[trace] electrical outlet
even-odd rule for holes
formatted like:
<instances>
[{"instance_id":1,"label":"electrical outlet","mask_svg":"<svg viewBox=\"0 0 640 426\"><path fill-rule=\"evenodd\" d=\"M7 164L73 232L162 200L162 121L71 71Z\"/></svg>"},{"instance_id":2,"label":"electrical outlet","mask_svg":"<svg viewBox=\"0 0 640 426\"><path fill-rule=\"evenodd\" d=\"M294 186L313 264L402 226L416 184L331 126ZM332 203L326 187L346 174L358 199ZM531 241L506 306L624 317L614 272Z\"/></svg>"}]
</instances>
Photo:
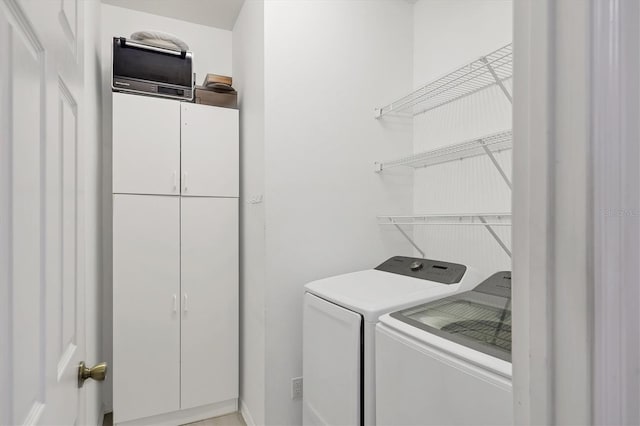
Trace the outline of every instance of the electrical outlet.
<instances>
[{"instance_id":1,"label":"electrical outlet","mask_svg":"<svg viewBox=\"0 0 640 426\"><path fill-rule=\"evenodd\" d=\"M303 379L302 377L298 377L296 378L292 378L291 381L291 399L293 400L302 399L303 393Z\"/></svg>"}]
</instances>

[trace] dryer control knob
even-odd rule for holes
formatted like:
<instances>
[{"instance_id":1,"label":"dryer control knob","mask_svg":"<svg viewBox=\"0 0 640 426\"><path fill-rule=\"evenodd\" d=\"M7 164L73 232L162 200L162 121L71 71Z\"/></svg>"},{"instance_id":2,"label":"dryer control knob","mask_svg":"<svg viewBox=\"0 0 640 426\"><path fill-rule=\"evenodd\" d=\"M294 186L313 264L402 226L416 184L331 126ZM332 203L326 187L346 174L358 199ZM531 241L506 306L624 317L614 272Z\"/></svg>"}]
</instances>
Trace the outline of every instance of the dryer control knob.
<instances>
[{"instance_id":1,"label":"dryer control knob","mask_svg":"<svg viewBox=\"0 0 640 426\"><path fill-rule=\"evenodd\" d=\"M418 261L413 261L415 262L411 263L410 268L413 271L417 271L422 269L423 267L423 263Z\"/></svg>"}]
</instances>

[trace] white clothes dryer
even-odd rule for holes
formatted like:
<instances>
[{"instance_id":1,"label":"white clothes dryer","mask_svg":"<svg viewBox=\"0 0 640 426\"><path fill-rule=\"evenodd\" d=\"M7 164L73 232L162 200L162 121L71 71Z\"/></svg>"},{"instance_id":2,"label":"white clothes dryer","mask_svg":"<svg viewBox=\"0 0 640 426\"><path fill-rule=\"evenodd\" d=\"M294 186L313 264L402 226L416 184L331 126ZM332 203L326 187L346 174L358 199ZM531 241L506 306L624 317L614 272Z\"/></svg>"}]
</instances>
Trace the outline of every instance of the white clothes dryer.
<instances>
[{"instance_id":1,"label":"white clothes dryer","mask_svg":"<svg viewBox=\"0 0 640 426\"><path fill-rule=\"evenodd\" d=\"M397 256L389 259L375 269L341 275L308 283L304 297L303 352L303 373L304 381L303 404L303 425L375 425L375 326L380 316L389 312L471 289L476 286L480 278L476 272L464 265L425 259Z\"/></svg>"},{"instance_id":2,"label":"white clothes dryer","mask_svg":"<svg viewBox=\"0 0 640 426\"><path fill-rule=\"evenodd\" d=\"M472 290L382 316L376 328L376 405L378 425L513 425L511 345L511 272L497 272Z\"/></svg>"}]
</instances>

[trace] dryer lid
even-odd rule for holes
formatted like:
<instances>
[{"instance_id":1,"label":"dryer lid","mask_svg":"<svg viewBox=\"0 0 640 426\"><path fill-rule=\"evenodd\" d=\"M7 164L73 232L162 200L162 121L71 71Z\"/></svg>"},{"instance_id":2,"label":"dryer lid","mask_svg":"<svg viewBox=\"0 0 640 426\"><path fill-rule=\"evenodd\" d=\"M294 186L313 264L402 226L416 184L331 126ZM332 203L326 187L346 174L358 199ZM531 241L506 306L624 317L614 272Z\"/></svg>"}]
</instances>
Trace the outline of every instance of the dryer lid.
<instances>
[{"instance_id":1,"label":"dryer lid","mask_svg":"<svg viewBox=\"0 0 640 426\"><path fill-rule=\"evenodd\" d=\"M435 301L426 303L391 314L392 317L441 337L455 342L506 361L511 361L511 273L506 271L496 273L472 290L454 295Z\"/></svg>"}]
</instances>

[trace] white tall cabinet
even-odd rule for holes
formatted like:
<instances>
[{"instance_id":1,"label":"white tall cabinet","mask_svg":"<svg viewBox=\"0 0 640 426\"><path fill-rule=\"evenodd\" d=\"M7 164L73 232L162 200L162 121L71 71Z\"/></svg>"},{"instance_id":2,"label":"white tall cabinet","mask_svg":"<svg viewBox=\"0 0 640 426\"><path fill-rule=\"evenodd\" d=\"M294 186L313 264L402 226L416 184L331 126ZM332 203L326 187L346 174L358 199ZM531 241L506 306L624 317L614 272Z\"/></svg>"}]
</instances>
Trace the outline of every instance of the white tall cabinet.
<instances>
[{"instance_id":1,"label":"white tall cabinet","mask_svg":"<svg viewBox=\"0 0 640 426\"><path fill-rule=\"evenodd\" d=\"M117 93L113 93L113 344L114 422L120 424L178 424L223 414L237 410L239 343L238 248L239 143L237 110Z\"/></svg>"}]
</instances>

